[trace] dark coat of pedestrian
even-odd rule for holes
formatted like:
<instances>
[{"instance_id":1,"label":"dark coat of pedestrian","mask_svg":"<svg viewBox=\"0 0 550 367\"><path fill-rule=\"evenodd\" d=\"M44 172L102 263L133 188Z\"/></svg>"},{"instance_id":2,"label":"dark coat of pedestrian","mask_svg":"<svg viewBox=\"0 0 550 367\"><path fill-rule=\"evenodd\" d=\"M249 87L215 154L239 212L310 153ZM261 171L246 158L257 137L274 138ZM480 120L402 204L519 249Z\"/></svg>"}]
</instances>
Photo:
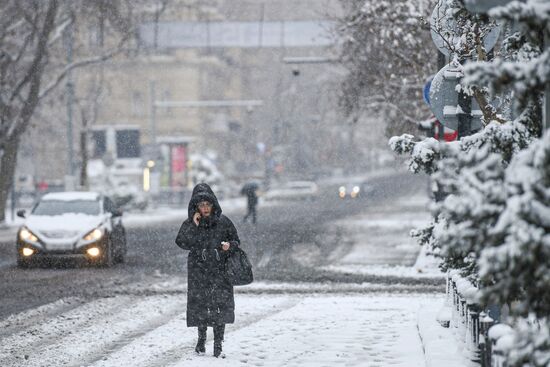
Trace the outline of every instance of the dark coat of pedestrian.
<instances>
[{"instance_id":1,"label":"dark coat of pedestrian","mask_svg":"<svg viewBox=\"0 0 550 367\"><path fill-rule=\"evenodd\" d=\"M221 352L221 343L224 334L225 324L234 322L235 317L234 310L235 306L233 288L225 276L225 259L241 244L237 232L231 220L224 215L217 199L211 188L207 184L201 183L194 188L188 207L188 217L181 226L176 239L176 244L184 250L189 250L188 261L187 327L199 327L199 341L196 348L198 353L204 352L204 343L206 339L206 329L208 325L214 328L214 355L219 356Z\"/></svg>"},{"instance_id":2,"label":"dark coat of pedestrian","mask_svg":"<svg viewBox=\"0 0 550 367\"><path fill-rule=\"evenodd\" d=\"M258 194L257 196L258 185L254 183L246 183L241 190L241 194L247 196L247 209L248 209L247 213L243 219L245 223L250 216L252 217L252 223L255 224L257 220L257 214Z\"/></svg>"}]
</instances>

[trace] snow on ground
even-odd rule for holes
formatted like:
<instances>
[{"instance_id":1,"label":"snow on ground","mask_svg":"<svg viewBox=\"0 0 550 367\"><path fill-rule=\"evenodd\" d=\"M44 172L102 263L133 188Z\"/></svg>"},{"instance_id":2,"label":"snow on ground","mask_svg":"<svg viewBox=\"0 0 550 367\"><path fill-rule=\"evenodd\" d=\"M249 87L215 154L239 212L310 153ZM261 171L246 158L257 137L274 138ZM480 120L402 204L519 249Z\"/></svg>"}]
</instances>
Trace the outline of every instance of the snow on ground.
<instances>
[{"instance_id":1,"label":"snow on ground","mask_svg":"<svg viewBox=\"0 0 550 367\"><path fill-rule=\"evenodd\" d=\"M468 360L465 356L469 353L463 349L463 344L456 340L461 338L457 335L457 331L450 328L444 328L436 321L436 317L442 310L443 305L446 304L443 299L440 303L434 302L424 304L422 308L419 309L417 322L419 333L422 339L422 343L425 353L426 367L479 367L479 364Z\"/></svg>"},{"instance_id":2,"label":"snow on ground","mask_svg":"<svg viewBox=\"0 0 550 367\"><path fill-rule=\"evenodd\" d=\"M427 208L429 198L423 193L418 193L393 205L377 208L373 208L366 213L336 222L332 230L344 233L350 237L351 249L341 258L324 268L331 271L372 275L424 278L443 278L444 274L438 268L439 261L428 253L427 248L421 248L409 234L412 229L421 228L429 223L431 218Z\"/></svg>"},{"instance_id":3,"label":"snow on ground","mask_svg":"<svg viewBox=\"0 0 550 367\"><path fill-rule=\"evenodd\" d=\"M101 367L126 366L355 366L449 367L469 366L458 348L451 331L438 326L436 316L444 302L444 294L437 295L418 292L414 285L389 284L295 283L257 282L249 286L235 288L236 323L226 327L225 359L212 358L212 334L209 330L206 356L197 356L194 351L196 328L186 328L186 287L184 279L169 277L160 272L148 281L121 285L106 297L97 299L66 299L12 316L0 322L0 367L82 365ZM340 221L332 228L350 235L350 249L326 268L335 271L408 277L441 277L435 261L408 236L409 230L428 223L427 198L419 193L396 205L373 208L367 214ZM124 217L128 226L186 217L186 209L176 210L151 210L142 214L129 214ZM244 198L223 204L229 213L245 206Z\"/></svg>"},{"instance_id":4,"label":"snow on ground","mask_svg":"<svg viewBox=\"0 0 550 367\"><path fill-rule=\"evenodd\" d=\"M417 298L382 296L316 296L299 299L296 305L259 321L250 327L236 328L228 327L225 349L227 356L226 360L216 361L215 365L224 366L401 366L424 366L424 357L420 340L416 326L416 311L425 300ZM186 355L177 366L185 366L191 363L195 366L209 366L214 364L210 358L198 358L193 355ZM213 343L208 343L207 348L210 353Z\"/></svg>"},{"instance_id":5,"label":"snow on ground","mask_svg":"<svg viewBox=\"0 0 550 367\"><path fill-rule=\"evenodd\" d=\"M363 282L359 283L323 282L310 283L306 282L286 282L264 281L255 281L251 285L235 288L235 294L292 294L309 293L328 294L351 293L383 293L394 292L407 293L432 291L441 289L444 291L440 285L429 286L424 284L403 284L398 282L386 283ZM162 279L154 279L142 281L138 283L125 284L109 287L108 294L123 294L142 295L165 294L185 294L187 291L187 280L179 277L161 275Z\"/></svg>"},{"instance_id":6,"label":"snow on ground","mask_svg":"<svg viewBox=\"0 0 550 367\"><path fill-rule=\"evenodd\" d=\"M34 310L15 315L0 323L0 366L19 366L90 365L101 367L120 366L301 366L425 366L425 358L417 324L418 311L427 307L436 308L442 301L442 296L387 294L332 294L299 293L280 295L256 294L236 294L236 324L227 325L224 347L225 359L212 358L212 335L210 329L206 356L197 356L193 349L196 342L196 329L185 327L185 295L158 295L146 297L122 296L100 299L89 302L70 300L78 306L67 309L65 303L57 301L54 305L43 306L44 312L55 315L38 323L29 321L41 313ZM60 308L60 313L56 314L51 309Z\"/></svg>"}]
</instances>

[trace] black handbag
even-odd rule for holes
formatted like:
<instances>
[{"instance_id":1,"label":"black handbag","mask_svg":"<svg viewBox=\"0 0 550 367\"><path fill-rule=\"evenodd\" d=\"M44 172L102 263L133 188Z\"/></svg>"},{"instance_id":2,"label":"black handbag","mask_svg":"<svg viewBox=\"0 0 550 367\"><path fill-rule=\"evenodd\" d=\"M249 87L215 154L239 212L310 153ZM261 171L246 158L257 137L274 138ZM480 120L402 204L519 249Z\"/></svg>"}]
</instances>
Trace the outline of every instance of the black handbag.
<instances>
[{"instance_id":1,"label":"black handbag","mask_svg":"<svg viewBox=\"0 0 550 367\"><path fill-rule=\"evenodd\" d=\"M231 285L236 286L247 285L253 282L253 277L252 266L245 252L240 248L236 246L231 252L227 258L225 265L226 276L228 280Z\"/></svg>"}]
</instances>

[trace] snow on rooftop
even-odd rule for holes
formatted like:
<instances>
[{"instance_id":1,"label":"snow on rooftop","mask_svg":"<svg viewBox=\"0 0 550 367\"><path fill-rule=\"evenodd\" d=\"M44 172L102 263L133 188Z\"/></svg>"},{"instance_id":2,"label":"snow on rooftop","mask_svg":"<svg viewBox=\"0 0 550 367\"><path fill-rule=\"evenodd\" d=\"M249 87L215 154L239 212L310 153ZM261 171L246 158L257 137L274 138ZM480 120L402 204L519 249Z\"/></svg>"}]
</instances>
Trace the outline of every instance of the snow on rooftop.
<instances>
[{"instance_id":1,"label":"snow on rooftop","mask_svg":"<svg viewBox=\"0 0 550 367\"><path fill-rule=\"evenodd\" d=\"M90 201L94 201L99 200L100 194L96 192L57 192L55 193L49 193L45 195L42 199L43 200L67 201L74 201L79 200Z\"/></svg>"}]
</instances>

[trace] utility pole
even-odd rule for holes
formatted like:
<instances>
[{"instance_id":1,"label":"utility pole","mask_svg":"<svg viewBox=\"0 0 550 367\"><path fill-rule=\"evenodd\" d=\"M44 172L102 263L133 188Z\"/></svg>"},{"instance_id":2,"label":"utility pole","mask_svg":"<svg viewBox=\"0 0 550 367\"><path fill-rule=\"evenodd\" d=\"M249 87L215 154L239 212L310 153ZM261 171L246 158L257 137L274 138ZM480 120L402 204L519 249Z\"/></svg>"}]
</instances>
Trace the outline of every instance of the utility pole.
<instances>
[{"instance_id":1,"label":"utility pole","mask_svg":"<svg viewBox=\"0 0 550 367\"><path fill-rule=\"evenodd\" d=\"M458 115L458 127L457 129L458 135L457 139L459 140L463 137L467 136L471 134L472 126L472 97L469 96L461 90L458 94L458 105L461 111L457 113ZM467 60L461 60L460 62L461 66L466 64Z\"/></svg>"},{"instance_id":2,"label":"utility pole","mask_svg":"<svg viewBox=\"0 0 550 367\"><path fill-rule=\"evenodd\" d=\"M66 87L67 119L66 128L68 149L67 150L67 175L72 177L74 172L74 163L73 159L74 155L73 138L73 116L74 94L74 88L72 76L72 72L68 71L66 78ZM66 29L64 33L64 40L66 52L66 60L68 66L73 62L73 28L71 23Z\"/></svg>"},{"instance_id":3,"label":"utility pole","mask_svg":"<svg viewBox=\"0 0 550 367\"><path fill-rule=\"evenodd\" d=\"M294 119L297 100L299 93L303 88L299 87L301 78L299 78L301 73L299 67L301 65L325 64L338 63L338 58L327 56L296 56L294 57L283 57L283 64L293 65L292 73L293 77L293 81L291 87L292 98L291 105L291 119ZM298 140L295 144L297 148L295 152L294 162L293 163L299 167L295 168L308 168L298 166L301 164L304 166L310 164L309 157L305 157L303 141L310 132L306 131L304 135L303 125L295 121L292 127L296 133L295 135ZM347 126L350 130L347 137L349 146L353 143L351 139L353 135L351 130L353 130L352 125ZM298 86L300 90L296 90Z\"/></svg>"},{"instance_id":4,"label":"utility pole","mask_svg":"<svg viewBox=\"0 0 550 367\"><path fill-rule=\"evenodd\" d=\"M156 143L156 107L157 107L155 99L156 99L155 85L155 81L150 81L149 84L150 109L150 116L149 139L149 146L154 147Z\"/></svg>"},{"instance_id":5,"label":"utility pole","mask_svg":"<svg viewBox=\"0 0 550 367\"><path fill-rule=\"evenodd\" d=\"M438 136L438 140L440 141L444 141L444 133L445 129L442 123L438 120L435 120L438 122L433 124L435 124L434 133L437 129ZM442 52L438 50L437 52L438 54L438 70L441 70L448 62L446 55L442 53Z\"/></svg>"},{"instance_id":6,"label":"utility pole","mask_svg":"<svg viewBox=\"0 0 550 367\"><path fill-rule=\"evenodd\" d=\"M258 41L258 47L260 48L262 47L263 39L263 33L265 14L265 4L263 1L260 5L260 20L259 24Z\"/></svg>"}]
</instances>

